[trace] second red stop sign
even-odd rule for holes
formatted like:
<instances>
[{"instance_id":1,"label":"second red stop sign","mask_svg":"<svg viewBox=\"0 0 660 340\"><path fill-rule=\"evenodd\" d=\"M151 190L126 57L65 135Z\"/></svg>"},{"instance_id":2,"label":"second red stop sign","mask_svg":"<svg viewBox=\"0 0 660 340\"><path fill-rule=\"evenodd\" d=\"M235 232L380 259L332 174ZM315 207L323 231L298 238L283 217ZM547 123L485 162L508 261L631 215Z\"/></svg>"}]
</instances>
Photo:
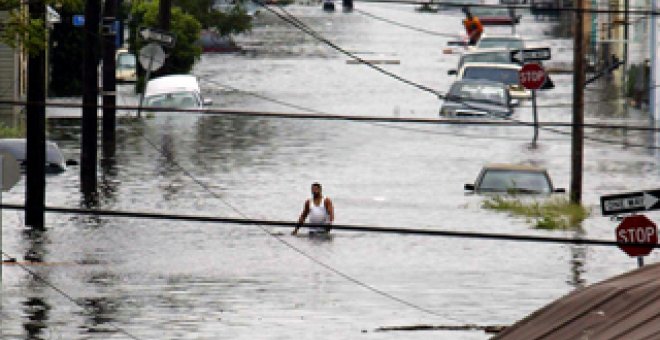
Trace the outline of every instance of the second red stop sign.
<instances>
[{"instance_id":1,"label":"second red stop sign","mask_svg":"<svg viewBox=\"0 0 660 340\"><path fill-rule=\"evenodd\" d=\"M616 229L616 238L620 248L627 254L630 256L646 256L652 251L654 246L658 243L658 233L656 225L644 215L634 215L623 218L623 220ZM624 245L627 243L648 244L650 247Z\"/></svg>"},{"instance_id":2,"label":"second red stop sign","mask_svg":"<svg viewBox=\"0 0 660 340\"><path fill-rule=\"evenodd\" d=\"M533 63L528 63L523 66L519 72L519 76L520 84L527 89L535 90L540 88L544 83L546 79L546 75L544 70L539 64Z\"/></svg>"}]
</instances>

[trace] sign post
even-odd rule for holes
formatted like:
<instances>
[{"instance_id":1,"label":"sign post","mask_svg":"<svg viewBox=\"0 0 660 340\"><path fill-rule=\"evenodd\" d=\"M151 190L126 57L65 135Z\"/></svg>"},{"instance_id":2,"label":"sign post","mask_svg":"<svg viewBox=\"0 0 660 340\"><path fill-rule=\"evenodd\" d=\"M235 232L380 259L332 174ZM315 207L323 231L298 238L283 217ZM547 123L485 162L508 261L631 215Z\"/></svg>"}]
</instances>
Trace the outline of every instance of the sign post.
<instances>
[{"instance_id":1,"label":"sign post","mask_svg":"<svg viewBox=\"0 0 660 340\"><path fill-rule=\"evenodd\" d=\"M632 215L624 218L622 222L618 226L615 231L616 238L619 248L631 257L637 257L639 267L643 266L643 256L647 256L658 242L658 233L656 225L644 215ZM633 245L625 245L627 244L635 244Z\"/></svg>"},{"instance_id":2,"label":"sign post","mask_svg":"<svg viewBox=\"0 0 660 340\"><path fill-rule=\"evenodd\" d=\"M532 105L534 125L534 135L532 143L532 148L536 148L536 144L538 137L538 119L536 103L536 90L542 86L546 80L546 74L542 66L536 63L525 63L519 72L519 78L521 85L532 91ZM519 50L518 52L523 52L526 50Z\"/></svg>"}]
</instances>

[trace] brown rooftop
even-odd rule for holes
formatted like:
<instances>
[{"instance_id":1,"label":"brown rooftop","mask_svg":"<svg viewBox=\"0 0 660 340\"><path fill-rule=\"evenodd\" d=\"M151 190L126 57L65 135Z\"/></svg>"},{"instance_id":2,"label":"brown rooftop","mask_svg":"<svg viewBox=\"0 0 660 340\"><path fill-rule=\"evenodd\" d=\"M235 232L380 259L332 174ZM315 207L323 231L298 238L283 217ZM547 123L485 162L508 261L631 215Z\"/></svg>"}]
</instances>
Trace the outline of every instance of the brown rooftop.
<instances>
[{"instance_id":1,"label":"brown rooftop","mask_svg":"<svg viewBox=\"0 0 660 340\"><path fill-rule=\"evenodd\" d=\"M553 302L506 329L491 340L522 340L549 339L566 340L572 339L581 340L604 340L608 339L635 340L660 340L660 263L655 263L587 287L578 289Z\"/></svg>"}]
</instances>

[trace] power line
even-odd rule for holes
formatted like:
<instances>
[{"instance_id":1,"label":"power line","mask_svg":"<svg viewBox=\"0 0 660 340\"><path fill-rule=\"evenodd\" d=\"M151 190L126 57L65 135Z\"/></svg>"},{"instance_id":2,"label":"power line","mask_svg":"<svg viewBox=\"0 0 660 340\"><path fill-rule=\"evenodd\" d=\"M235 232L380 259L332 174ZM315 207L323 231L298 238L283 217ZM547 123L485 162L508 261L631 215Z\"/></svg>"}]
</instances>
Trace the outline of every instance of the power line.
<instances>
[{"instance_id":1,"label":"power line","mask_svg":"<svg viewBox=\"0 0 660 340\"><path fill-rule=\"evenodd\" d=\"M512 234L458 231L448 230L432 227L428 229L390 227L361 225L338 224L332 224L333 230L374 233L419 236L464 238L500 241L525 242L572 245L603 246L617 247L623 244L616 241L597 239L573 238ZM232 224L250 226L267 226L283 228L291 228L296 226L297 222L246 218L218 217L159 213L112 210L68 208L64 207L45 207L46 212L65 214L87 215L103 217L136 218L202 223ZM653 248L660 248L660 244L651 245L642 243L625 243L625 245ZM1 204L2 209L22 210L24 206L12 204Z\"/></svg>"},{"instance_id":2,"label":"power line","mask_svg":"<svg viewBox=\"0 0 660 340\"><path fill-rule=\"evenodd\" d=\"M79 302L74 298L63 290L59 288L49 281L36 273L19 262L10 262L18 266L38 280L42 282L74 304L78 306L87 312L93 314L89 307ZM107 322L112 328L121 333L132 339L140 340L138 337L130 333L124 329L116 325L112 322ZM11 260L16 258L11 256L7 253L2 250L2 254Z\"/></svg>"},{"instance_id":3,"label":"power line","mask_svg":"<svg viewBox=\"0 0 660 340\"><path fill-rule=\"evenodd\" d=\"M526 5L489 4L469 3L461 3L437 1L429 0L431 1L389 0L354 0L354 2L361 3L384 3L391 4L414 5L438 5L456 8L470 7L489 8L500 8L511 9L532 10L536 8ZM582 9L575 7L558 7L554 8L537 8L538 10L542 10L545 12L578 12L604 14L622 14L626 13L637 15L660 15L660 12L649 9L641 10L619 10L597 9Z\"/></svg>"},{"instance_id":4,"label":"power line","mask_svg":"<svg viewBox=\"0 0 660 340\"><path fill-rule=\"evenodd\" d=\"M372 122L367 122L374 126L376 126L391 129L434 135L447 135L465 138L480 139L491 139L513 140L522 141L522 138L518 138L491 136L485 136L481 135L477 136L459 133L454 131L450 132L433 131L403 126L399 126L386 123ZM200 76L200 78L204 81L239 92L254 96L261 99L285 106L312 113L315 113L323 115L334 115L331 113L325 112L305 107L276 99L250 91L242 90L238 88L228 85ZM551 108L571 106L569 104L561 104L557 105L541 105L537 107ZM589 102L590 103L596 104L613 101L620 101L618 99ZM620 144L619 142L606 140L614 144ZM525 108L529 108L532 106L519 106ZM514 124L519 126L519 123Z\"/></svg>"},{"instance_id":5,"label":"power line","mask_svg":"<svg viewBox=\"0 0 660 340\"><path fill-rule=\"evenodd\" d=\"M452 119L430 118L402 118L378 116L368 116L315 113L300 113L257 111L230 109L210 109L204 108L198 109L167 107L144 107L143 111L177 113L195 113L224 116L247 116L269 118L296 119L304 119L346 121L376 122L385 123L429 124L434 125L475 125L498 126L522 126L527 127L534 126L533 122L522 121L513 119L506 120L480 119ZM580 125L586 128L615 129L633 131L660 132L660 128L635 125L608 124L596 123L585 123ZM69 103L36 102L32 105L42 105L65 108L78 108L86 106L82 104ZM571 127L574 123L568 122L539 122L538 125L542 127ZM10 101L0 100L0 104L8 104L24 106L31 103L24 101ZM135 111L138 106L114 106L119 110ZM300 109L305 108L300 105Z\"/></svg>"},{"instance_id":6,"label":"power line","mask_svg":"<svg viewBox=\"0 0 660 340\"><path fill-rule=\"evenodd\" d=\"M450 34L439 32L429 30L402 23L376 15L360 9L354 9L352 10L368 17L398 26L419 32L431 35L444 37L457 38L462 37L458 34Z\"/></svg>"},{"instance_id":7,"label":"power line","mask_svg":"<svg viewBox=\"0 0 660 340\"><path fill-rule=\"evenodd\" d=\"M276 11L259 1L255 2L268 11L274 14L279 18L297 28L303 32L322 42L336 50L373 69L388 76L406 84L414 87L442 98L444 96L439 92L429 87L407 79L392 72L386 70L344 49L320 35L289 13L283 7L277 7L286 14L284 15Z\"/></svg>"}]
</instances>

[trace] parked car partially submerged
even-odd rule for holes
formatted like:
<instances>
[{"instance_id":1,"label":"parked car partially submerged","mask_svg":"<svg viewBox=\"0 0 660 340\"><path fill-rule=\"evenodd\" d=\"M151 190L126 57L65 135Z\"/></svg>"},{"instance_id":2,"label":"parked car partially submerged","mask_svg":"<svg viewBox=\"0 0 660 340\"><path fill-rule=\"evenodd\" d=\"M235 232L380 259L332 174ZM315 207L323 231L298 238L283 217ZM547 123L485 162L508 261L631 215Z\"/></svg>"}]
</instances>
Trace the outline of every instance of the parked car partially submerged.
<instances>
[{"instance_id":1,"label":"parked car partially submerged","mask_svg":"<svg viewBox=\"0 0 660 340\"><path fill-rule=\"evenodd\" d=\"M464 190L478 193L498 193L505 194L509 193L518 194L548 194L562 192L566 191L562 188L555 188L547 170L543 168L527 165L505 164L488 164L483 167L473 184L465 184Z\"/></svg>"},{"instance_id":2,"label":"parked car partially submerged","mask_svg":"<svg viewBox=\"0 0 660 340\"><path fill-rule=\"evenodd\" d=\"M458 71L462 68L464 64L469 63L494 63L513 64L517 64L511 61L511 50L503 48L493 48L491 49L482 49L467 51L461 55L456 69L452 69L448 71L448 75L457 75Z\"/></svg>"},{"instance_id":3,"label":"parked car partially submerged","mask_svg":"<svg viewBox=\"0 0 660 340\"><path fill-rule=\"evenodd\" d=\"M123 48L116 51L116 81L119 83L131 83L137 81L137 60L135 54L130 53L127 49Z\"/></svg>"},{"instance_id":4,"label":"parked car partially submerged","mask_svg":"<svg viewBox=\"0 0 660 340\"><path fill-rule=\"evenodd\" d=\"M511 99L507 86L502 83L483 80L460 80L453 83L440 110L440 116L447 117L484 117L488 116L497 117L507 117L513 114L513 105L515 105L517 100Z\"/></svg>"},{"instance_id":5,"label":"parked car partially submerged","mask_svg":"<svg viewBox=\"0 0 660 340\"><path fill-rule=\"evenodd\" d=\"M70 159L65 161L64 157L57 144L51 141L46 141L46 173L59 173L66 170L68 166L77 165L77 161ZM26 163L26 152L27 142L25 138L7 138L5 139L0 139L0 152L6 152L15 157L24 172Z\"/></svg>"},{"instance_id":6,"label":"parked car partially submerged","mask_svg":"<svg viewBox=\"0 0 660 340\"><path fill-rule=\"evenodd\" d=\"M524 88L520 83L519 75L520 65L499 63L467 63L458 71L458 79L481 79L504 83L508 86L511 97L518 99L527 99L531 98L531 91Z\"/></svg>"},{"instance_id":7,"label":"parked car partially submerged","mask_svg":"<svg viewBox=\"0 0 660 340\"><path fill-rule=\"evenodd\" d=\"M201 94L201 90L196 77L191 75L169 75L150 80L146 86L144 97L144 106L149 107L175 108L194 109L202 108L203 106L212 104L211 99L204 99Z\"/></svg>"},{"instance_id":8,"label":"parked car partially submerged","mask_svg":"<svg viewBox=\"0 0 660 340\"><path fill-rule=\"evenodd\" d=\"M526 43L522 37L515 35L490 35L484 34L479 40L474 48L476 49L493 48L505 48L511 50L517 50L527 48Z\"/></svg>"}]
</instances>

